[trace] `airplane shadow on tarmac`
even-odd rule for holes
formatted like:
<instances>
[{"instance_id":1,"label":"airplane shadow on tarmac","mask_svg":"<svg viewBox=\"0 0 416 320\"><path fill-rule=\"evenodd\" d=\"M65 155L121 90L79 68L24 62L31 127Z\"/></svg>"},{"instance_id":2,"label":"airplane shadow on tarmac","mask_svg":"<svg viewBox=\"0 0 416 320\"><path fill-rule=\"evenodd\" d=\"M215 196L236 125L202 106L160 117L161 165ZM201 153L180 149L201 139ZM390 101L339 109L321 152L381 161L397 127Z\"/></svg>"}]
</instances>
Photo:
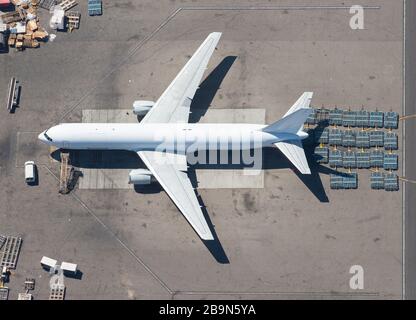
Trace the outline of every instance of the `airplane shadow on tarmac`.
<instances>
[{"instance_id":1,"label":"airplane shadow on tarmac","mask_svg":"<svg viewBox=\"0 0 416 320\"><path fill-rule=\"evenodd\" d=\"M285 156L276 148L264 148L261 150L262 154L262 170L292 168L293 171L315 196L321 202L329 202L319 174L328 174L337 172L316 163L313 153L315 145L311 144L309 146L305 144L305 150L311 170L312 174L307 176L299 173ZM128 169L147 168L135 152L116 150L70 150L70 164L81 169L85 168L108 169ZM190 123L196 123L205 115L223 80L237 57L233 56L228 56L211 72L201 84L199 89L196 93L191 106ZM216 233L205 206L202 199L198 193L197 197L202 209L204 215L214 237L212 241L202 241L213 256L219 263L226 264L230 262ZM243 164L197 164L189 167L188 171L188 175L194 188L198 186L196 169L242 169L250 167ZM157 182L148 186L135 186L135 191L141 194L158 193L163 190ZM60 161L60 150L56 150L51 155L55 160ZM227 159L232 159L230 151Z\"/></svg>"}]
</instances>

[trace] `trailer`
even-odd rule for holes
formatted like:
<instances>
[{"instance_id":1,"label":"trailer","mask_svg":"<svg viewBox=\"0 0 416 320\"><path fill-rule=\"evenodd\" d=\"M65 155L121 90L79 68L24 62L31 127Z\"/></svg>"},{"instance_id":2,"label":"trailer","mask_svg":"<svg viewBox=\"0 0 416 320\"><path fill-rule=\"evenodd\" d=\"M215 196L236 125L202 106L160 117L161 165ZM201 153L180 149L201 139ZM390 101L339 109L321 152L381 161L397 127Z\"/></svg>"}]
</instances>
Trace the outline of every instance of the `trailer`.
<instances>
[{"instance_id":1,"label":"trailer","mask_svg":"<svg viewBox=\"0 0 416 320\"><path fill-rule=\"evenodd\" d=\"M14 109L18 104L19 89L18 80L17 82L16 78L12 77L10 82L9 87L7 98L7 110L11 113L15 112L14 111Z\"/></svg>"}]
</instances>

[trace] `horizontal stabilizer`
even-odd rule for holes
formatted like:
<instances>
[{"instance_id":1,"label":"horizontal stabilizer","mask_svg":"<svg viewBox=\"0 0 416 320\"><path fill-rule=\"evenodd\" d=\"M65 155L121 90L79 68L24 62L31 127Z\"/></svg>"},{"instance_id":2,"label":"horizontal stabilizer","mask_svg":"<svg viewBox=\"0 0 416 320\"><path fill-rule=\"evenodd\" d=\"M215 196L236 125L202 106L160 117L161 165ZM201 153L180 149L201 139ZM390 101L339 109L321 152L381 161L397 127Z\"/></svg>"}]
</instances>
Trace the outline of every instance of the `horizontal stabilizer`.
<instances>
[{"instance_id":1,"label":"horizontal stabilizer","mask_svg":"<svg viewBox=\"0 0 416 320\"><path fill-rule=\"evenodd\" d=\"M291 140L287 141L275 143L275 145L292 163L302 174L311 174L311 173L305 154L302 144L302 140Z\"/></svg>"},{"instance_id":2,"label":"horizontal stabilizer","mask_svg":"<svg viewBox=\"0 0 416 320\"><path fill-rule=\"evenodd\" d=\"M301 130L303 129L303 126L312 111L310 107L310 103L312 98L313 92L305 92L298 100L289 110L282 119L264 128L263 131L271 133L276 133L280 132L297 134Z\"/></svg>"}]
</instances>

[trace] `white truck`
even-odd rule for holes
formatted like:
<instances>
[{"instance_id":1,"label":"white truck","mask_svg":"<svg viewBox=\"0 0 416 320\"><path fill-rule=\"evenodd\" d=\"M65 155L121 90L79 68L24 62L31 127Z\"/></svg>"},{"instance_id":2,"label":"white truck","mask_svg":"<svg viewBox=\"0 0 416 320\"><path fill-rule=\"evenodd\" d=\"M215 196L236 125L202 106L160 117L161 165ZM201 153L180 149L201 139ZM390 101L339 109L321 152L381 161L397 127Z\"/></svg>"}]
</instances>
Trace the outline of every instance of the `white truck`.
<instances>
[{"instance_id":1,"label":"white truck","mask_svg":"<svg viewBox=\"0 0 416 320\"><path fill-rule=\"evenodd\" d=\"M25 180L27 184L30 184L35 182L36 180L36 166L34 162L35 161L29 161L25 162Z\"/></svg>"}]
</instances>

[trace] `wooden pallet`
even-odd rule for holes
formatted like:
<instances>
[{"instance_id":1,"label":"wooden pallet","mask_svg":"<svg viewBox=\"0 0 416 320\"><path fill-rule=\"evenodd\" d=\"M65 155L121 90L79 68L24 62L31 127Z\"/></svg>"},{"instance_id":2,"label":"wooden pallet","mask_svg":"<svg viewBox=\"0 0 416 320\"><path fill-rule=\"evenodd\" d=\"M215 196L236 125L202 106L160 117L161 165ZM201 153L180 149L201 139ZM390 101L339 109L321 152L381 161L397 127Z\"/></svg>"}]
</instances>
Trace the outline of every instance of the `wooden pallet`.
<instances>
[{"instance_id":1,"label":"wooden pallet","mask_svg":"<svg viewBox=\"0 0 416 320\"><path fill-rule=\"evenodd\" d=\"M22 20L21 14L19 12L15 11L11 12L5 13L4 14L0 15L1 20L2 18L3 23L8 24L13 22L17 22Z\"/></svg>"},{"instance_id":2,"label":"wooden pallet","mask_svg":"<svg viewBox=\"0 0 416 320\"><path fill-rule=\"evenodd\" d=\"M16 300L32 300L33 298L32 294L28 293L18 293L18 299Z\"/></svg>"},{"instance_id":3,"label":"wooden pallet","mask_svg":"<svg viewBox=\"0 0 416 320\"><path fill-rule=\"evenodd\" d=\"M68 23L67 24L69 32L72 32L73 29L79 29L79 26L81 14L79 12L75 11L69 11L71 12L67 12L66 15Z\"/></svg>"},{"instance_id":4,"label":"wooden pallet","mask_svg":"<svg viewBox=\"0 0 416 320\"><path fill-rule=\"evenodd\" d=\"M58 6L62 6L60 7L65 11L66 11L72 8L77 5L77 2L74 0L64 0L58 4L60 5Z\"/></svg>"},{"instance_id":5,"label":"wooden pallet","mask_svg":"<svg viewBox=\"0 0 416 320\"><path fill-rule=\"evenodd\" d=\"M3 251L0 258L0 267L6 267L10 269L15 269L16 267L17 261L19 254L22 241L23 240L19 237L7 237L6 241L4 245Z\"/></svg>"},{"instance_id":6,"label":"wooden pallet","mask_svg":"<svg viewBox=\"0 0 416 320\"><path fill-rule=\"evenodd\" d=\"M25 287L26 292L27 291L36 289L35 288L35 279L33 278L26 278L24 285Z\"/></svg>"}]
</instances>

